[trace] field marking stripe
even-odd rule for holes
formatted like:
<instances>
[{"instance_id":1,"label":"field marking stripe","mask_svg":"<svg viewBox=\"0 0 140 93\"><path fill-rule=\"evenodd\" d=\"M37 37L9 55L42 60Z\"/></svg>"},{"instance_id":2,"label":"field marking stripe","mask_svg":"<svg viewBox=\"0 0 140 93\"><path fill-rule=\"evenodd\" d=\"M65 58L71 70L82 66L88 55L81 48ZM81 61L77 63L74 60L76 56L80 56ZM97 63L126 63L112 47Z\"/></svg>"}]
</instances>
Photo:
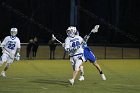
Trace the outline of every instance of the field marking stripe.
<instances>
[{"instance_id":1,"label":"field marking stripe","mask_svg":"<svg viewBox=\"0 0 140 93\"><path fill-rule=\"evenodd\" d=\"M23 78L11 78L14 79L25 79Z\"/></svg>"},{"instance_id":2,"label":"field marking stripe","mask_svg":"<svg viewBox=\"0 0 140 93\"><path fill-rule=\"evenodd\" d=\"M49 88L43 87L40 88L43 89L47 89Z\"/></svg>"},{"instance_id":3,"label":"field marking stripe","mask_svg":"<svg viewBox=\"0 0 140 93\"><path fill-rule=\"evenodd\" d=\"M109 84L112 85L121 86L119 85L124 86L131 86L129 87L134 86L140 86L140 85L136 85L124 84ZM103 84L101 85L105 85L107 84Z\"/></svg>"}]
</instances>

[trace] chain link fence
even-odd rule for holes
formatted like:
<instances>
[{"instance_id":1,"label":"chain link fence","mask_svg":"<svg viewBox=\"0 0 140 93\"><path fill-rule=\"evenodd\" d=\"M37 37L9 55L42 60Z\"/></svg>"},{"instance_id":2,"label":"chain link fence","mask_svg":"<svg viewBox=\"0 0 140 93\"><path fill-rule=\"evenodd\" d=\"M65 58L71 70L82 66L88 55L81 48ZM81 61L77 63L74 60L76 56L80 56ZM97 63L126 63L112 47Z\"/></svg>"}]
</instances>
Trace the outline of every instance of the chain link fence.
<instances>
[{"instance_id":1,"label":"chain link fence","mask_svg":"<svg viewBox=\"0 0 140 93\"><path fill-rule=\"evenodd\" d=\"M140 59L140 48L136 47L120 47L104 46L88 46L91 48L97 59ZM50 50L48 45L40 45L38 49L36 59L49 59L50 57ZM55 53L55 59L64 59L68 59L69 58L67 53L66 52L65 58L64 58L64 54L65 54L64 50L62 46L58 45L56 48ZM27 59L26 56L26 49L27 45L25 43L23 46L22 44L21 53L21 59ZM32 59L32 52L31 50L30 56Z\"/></svg>"}]
</instances>

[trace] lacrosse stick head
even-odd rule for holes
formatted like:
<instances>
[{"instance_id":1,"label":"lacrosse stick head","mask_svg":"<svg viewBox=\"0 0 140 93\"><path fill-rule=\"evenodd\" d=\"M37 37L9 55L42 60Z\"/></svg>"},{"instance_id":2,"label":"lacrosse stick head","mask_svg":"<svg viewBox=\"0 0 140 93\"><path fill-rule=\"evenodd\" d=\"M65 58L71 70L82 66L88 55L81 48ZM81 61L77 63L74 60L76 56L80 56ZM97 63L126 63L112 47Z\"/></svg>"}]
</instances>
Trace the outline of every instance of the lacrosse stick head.
<instances>
[{"instance_id":1,"label":"lacrosse stick head","mask_svg":"<svg viewBox=\"0 0 140 93\"><path fill-rule=\"evenodd\" d=\"M98 32L99 26L100 25L96 25L91 31L93 33L94 33Z\"/></svg>"},{"instance_id":2,"label":"lacrosse stick head","mask_svg":"<svg viewBox=\"0 0 140 93\"><path fill-rule=\"evenodd\" d=\"M53 33L52 35L52 40L55 40L56 38Z\"/></svg>"}]
</instances>

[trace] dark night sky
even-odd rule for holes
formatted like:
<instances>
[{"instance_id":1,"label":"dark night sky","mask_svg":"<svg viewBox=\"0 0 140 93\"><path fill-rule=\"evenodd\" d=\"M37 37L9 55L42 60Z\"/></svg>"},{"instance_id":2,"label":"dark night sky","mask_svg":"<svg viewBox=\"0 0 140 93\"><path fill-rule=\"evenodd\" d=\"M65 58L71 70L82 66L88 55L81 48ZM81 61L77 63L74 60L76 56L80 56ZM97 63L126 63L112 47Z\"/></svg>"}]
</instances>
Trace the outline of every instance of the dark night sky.
<instances>
[{"instance_id":1,"label":"dark night sky","mask_svg":"<svg viewBox=\"0 0 140 93\"><path fill-rule=\"evenodd\" d=\"M17 27L19 30L18 36L21 40L21 42L28 42L29 39L35 36L37 36L38 37L40 42L43 43L47 43L50 38L52 33L56 33L55 34L59 39L64 41L64 39L66 35L65 31L70 24L70 0L1 0L0 3L0 39L4 38L7 35L9 35L9 29L12 27ZM81 36L85 36L84 35L89 33L92 28L97 24L101 25L100 26L99 33L92 35L89 41L89 43L105 43L113 44L117 43L120 44L124 43L129 44L127 43L138 44L140 41L140 20L139 7L140 9L139 3L140 5L139 0L78 0L78 24L76 25L79 31Z\"/></svg>"}]
</instances>

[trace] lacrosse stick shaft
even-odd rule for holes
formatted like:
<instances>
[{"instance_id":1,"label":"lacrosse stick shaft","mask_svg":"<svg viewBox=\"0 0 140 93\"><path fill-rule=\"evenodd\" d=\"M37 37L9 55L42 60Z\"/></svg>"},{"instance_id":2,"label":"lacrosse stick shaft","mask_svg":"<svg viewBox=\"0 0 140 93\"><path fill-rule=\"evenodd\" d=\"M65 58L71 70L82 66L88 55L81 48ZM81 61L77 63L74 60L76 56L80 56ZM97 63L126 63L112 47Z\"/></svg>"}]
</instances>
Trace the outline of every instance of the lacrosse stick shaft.
<instances>
[{"instance_id":1,"label":"lacrosse stick shaft","mask_svg":"<svg viewBox=\"0 0 140 93\"><path fill-rule=\"evenodd\" d=\"M3 48L7 53L12 60L13 58L12 56L11 58L11 53L4 47Z\"/></svg>"},{"instance_id":2,"label":"lacrosse stick shaft","mask_svg":"<svg viewBox=\"0 0 140 93\"><path fill-rule=\"evenodd\" d=\"M92 33L92 30L88 35L89 37Z\"/></svg>"},{"instance_id":3,"label":"lacrosse stick shaft","mask_svg":"<svg viewBox=\"0 0 140 93\"><path fill-rule=\"evenodd\" d=\"M8 54L9 56L10 54L10 53L6 48L1 46L1 40L0 42L0 47L4 49Z\"/></svg>"},{"instance_id":4,"label":"lacrosse stick shaft","mask_svg":"<svg viewBox=\"0 0 140 93\"><path fill-rule=\"evenodd\" d=\"M52 34L52 38L54 39L58 42L63 45L64 44L53 35L55 34Z\"/></svg>"},{"instance_id":5,"label":"lacrosse stick shaft","mask_svg":"<svg viewBox=\"0 0 140 93\"><path fill-rule=\"evenodd\" d=\"M10 56L10 53L4 46L3 48L4 50L9 53Z\"/></svg>"},{"instance_id":6,"label":"lacrosse stick shaft","mask_svg":"<svg viewBox=\"0 0 140 93\"><path fill-rule=\"evenodd\" d=\"M63 44L61 41L56 38L54 38L55 40L61 44Z\"/></svg>"}]
</instances>

